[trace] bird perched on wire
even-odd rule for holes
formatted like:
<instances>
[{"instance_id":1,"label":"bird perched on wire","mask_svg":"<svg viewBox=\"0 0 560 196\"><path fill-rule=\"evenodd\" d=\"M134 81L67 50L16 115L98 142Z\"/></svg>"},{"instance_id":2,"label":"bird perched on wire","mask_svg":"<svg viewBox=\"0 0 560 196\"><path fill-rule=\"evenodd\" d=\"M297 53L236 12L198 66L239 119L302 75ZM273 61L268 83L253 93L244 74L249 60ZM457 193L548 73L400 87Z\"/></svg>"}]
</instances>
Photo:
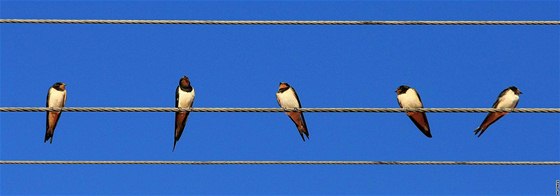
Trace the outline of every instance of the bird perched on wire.
<instances>
[{"instance_id":1,"label":"bird perched on wire","mask_svg":"<svg viewBox=\"0 0 560 196\"><path fill-rule=\"evenodd\" d=\"M60 109L65 106L67 90L66 89L66 84L61 82L57 82L49 88L46 103L46 108L55 108ZM44 141L45 142L50 139L50 143L52 143L54 132L62 112L60 111L46 111L46 131Z\"/></svg>"},{"instance_id":2,"label":"bird perched on wire","mask_svg":"<svg viewBox=\"0 0 560 196\"><path fill-rule=\"evenodd\" d=\"M523 93L515 86L510 86L502 91L494 103L492 107L498 109L511 109L516 108L519 100L519 95ZM490 112L486 117L479 127L474 131L475 135L481 136L489 126L507 114L509 112Z\"/></svg>"},{"instance_id":3,"label":"bird perched on wire","mask_svg":"<svg viewBox=\"0 0 560 196\"><path fill-rule=\"evenodd\" d=\"M288 109L301 108L300 101L294 88L292 88L288 83L282 82L279 84L279 88L276 94L277 99L279 106L284 109ZM295 124L300 134L301 138L305 141L304 134L309 140L309 135L308 131L304 117L303 112L299 111L295 111L291 112L285 112Z\"/></svg>"},{"instance_id":4,"label":"bird perched on wire","mask_svg":"<svg viewBox=\"0 0 560 196\"><path fill-rule=\"evenodd\" d=\"M190 80L186 75L179 79L179 83L176 89L176 94L175 107L180 108L191 108L194 102L195 95L195 91L191 84ZM176 144L180 138L182 134L186 124L189 112L184 112L180 111L175 113L175 129L174 142L173 151L175 150Z\"/></svg>"},{"instance_id":5,"label":"bird perched on wire","mask_svg":"<svg viewBox=\"0 0 560 196\"><path fill-rule=\"evenodd\" d=\"M418 93L415 89L405 85L401 85L396 89L397 99L399 104L401 108L424 108L420 97ZM425 112L406 112L407 115L413 122L420 131L429 138L433 137L432 136L430 130L429 124Z\"/></svg>"}]
</instances>

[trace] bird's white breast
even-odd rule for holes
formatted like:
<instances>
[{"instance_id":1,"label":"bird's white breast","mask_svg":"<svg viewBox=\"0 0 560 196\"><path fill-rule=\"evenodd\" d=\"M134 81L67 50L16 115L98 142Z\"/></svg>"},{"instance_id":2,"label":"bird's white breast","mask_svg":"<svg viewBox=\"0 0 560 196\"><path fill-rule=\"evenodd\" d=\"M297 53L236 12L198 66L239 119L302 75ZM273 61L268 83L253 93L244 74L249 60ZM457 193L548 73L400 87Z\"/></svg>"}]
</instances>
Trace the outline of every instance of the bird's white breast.
<instances>
[{"instance_id":1,"label":"bird's white breast","mask_svg":"<svg viewBox=\"0 0 560 196\"><path fill-rule=\"evenodd\" d=\"M397 96L397 98L401 104L403 108L419 108L423 107L423 106L415 90L411 88L404 93Z\"/></svg>"},{"instance_id":2,"label":"bird's white breast","mask_svg":"<svg viewBox=\"0 0 560 196\"><path fill-rule=\"evenodd\" d=\"M281 107L286 108L299 108L299 103L296 97L294 90L291 88L290 88L282 93L278 93L276 94L278 99L280 100L280 103Z\"/></svg>"},{"instance_id":3,"label":"bird's white breast","mask_svg":"<svg viewBox=\"0 0 560 196\"><path fill-rule=\"evenodd\" d=\"M191 92L182 91L179 86L178 88L179 94L178 107L185 108L189 107L191 106L195 96L195 92L194 87Z\"/></svg>"},{"instance_id":4,"label":"bird's white breast","mask_svg":"<svg viewBox=\"0 0 560 196\"><path fill-rule=\"evenodd\" d=\"M516 105L519 100L519 96L514 93L513 91L509 90L501 97L500 97L497 105L496 108L512 108Z\"/></svg>"},{"instance_id":5,"label":"bird's white breast","mask_svg":"<svg viewBox=\"0 0 560 196\"><path fill-rule=\"evenodd\" d=\"M66 90L62 91L59 91L53 88L50 88L49 90L49 94L48 107L63 107L65 100L65 98Z\"/></svg>"}]
</instances>

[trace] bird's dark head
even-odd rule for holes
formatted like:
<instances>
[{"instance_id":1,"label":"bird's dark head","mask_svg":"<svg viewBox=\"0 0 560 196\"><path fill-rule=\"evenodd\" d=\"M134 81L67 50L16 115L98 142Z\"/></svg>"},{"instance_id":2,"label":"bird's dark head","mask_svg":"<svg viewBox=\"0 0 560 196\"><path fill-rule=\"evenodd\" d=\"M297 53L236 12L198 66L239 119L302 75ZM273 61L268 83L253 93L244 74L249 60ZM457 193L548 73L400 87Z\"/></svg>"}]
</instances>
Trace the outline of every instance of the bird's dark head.
<instances>
[{"instance_id":1,"label":"bird's dark head","mask_svg":"<svg viewBox=\"0 0 560 196\"><path fill-rule=\"evenodd\" d=\"M523 94L518 88L514 86L510 86L510 87L507 88L511 90L517 95Z\"/></svg>"},{"instance_id":2,"label":"bird's dark head","mask_svg":"<svg viewBox=\"0 0 560 196\"><path fill-rule=\"evenodd\" d=\"M399 95L405 93L406 93L407 90L411 88L410 87L405 85L402 85L398 87L395 92L398 94L396 95Z\"/></svg>"},{"instance_id":3,"label":"bird's dark head","mask_svg":"<svg viewBox=\"0 0 560 196\"><path fill-rule=\"evenodd\" d=\"M180 80L179 82L179 86L181 90L188 92L191 92L193 89L190 82L189 78L187 76L183 76Z\"/></svg>"},{"instance_id":4,"label":"bird's dark head","mask_svg":"<svg viewBox=\"0 0 560 196\"><path fill-rule=\"evenodd\" d=\"M56 82L52 87L57 90L59 91L63 91L66 90L66 84L62 82Z\"/></svg>"},{"instance_id":5,"label":"bird's dark head","mask_svg":"<svg viewBox=\"0 0 560 196\"><path fill-rule=\"evenodd\" d=\"M279 84L279 88L278 92L283 92L291 87L290 86L288 83L284 82L280 82Z\"/></svg>"},{"instance_id":6,"label":"bird's dark head","mask_svg":"<svg viewBox=\"0 0 560 196\"><path fill-rule=\"evenodd\" d=\"M179 84L182 88L186 88L191 86L189 78L186 76L184 76L180 79Z\"/></svg>"}]
</instances>

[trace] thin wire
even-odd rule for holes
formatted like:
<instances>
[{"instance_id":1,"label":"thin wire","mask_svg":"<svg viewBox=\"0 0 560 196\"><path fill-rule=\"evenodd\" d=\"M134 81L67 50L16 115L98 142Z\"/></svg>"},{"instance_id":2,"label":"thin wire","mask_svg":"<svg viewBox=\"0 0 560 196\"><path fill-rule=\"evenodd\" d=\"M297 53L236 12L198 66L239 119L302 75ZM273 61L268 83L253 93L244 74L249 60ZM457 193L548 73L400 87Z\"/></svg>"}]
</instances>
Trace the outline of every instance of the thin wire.
<instances>
[{"instance_id":1,"label":"thin wire","mask_svg":"<svg viewBox=\"0 0 560 196\"><path fill-rule=\"evenodd\" d=\"M91 164L112 165L189 165L560 165L560 161L24 161L2 160L0 164L45 164L58 165L62 164L79 165Z\"/></svg>"},{"instance_id":2,"label":"thin wire","mask_svg":"<svg viewBox=\"0 0 560 196\"><path fill-rule=\"evenodd\" d=\"M52 111L75 112L180 112L178 111L185 112L287 112L291 111L312 112L360 112L381 113L385 113L416 112L449 113L476 113L499 112L526 113L560 113L560 108L526 108L506 109L484 108L405 108L407 109L399 108L304 108L294 109L272 108L180 108L158 107L71 107L57 108L35 107L0 107L0 112L41 112Z\"/></svg>"},{"instance_id":3,"label":"thin wire","mask_svg":"<svg viewBox=\"0 0 560 196\"><path fill-rule=\"evenodd\" d=\"M107 20L85 19L0 19L0 23L21 23L44 24L157 24L192 25L560 25L560 21L370 21L366 20L356 21L325 21L289 20Z\"/></svg>"}]
</instances>

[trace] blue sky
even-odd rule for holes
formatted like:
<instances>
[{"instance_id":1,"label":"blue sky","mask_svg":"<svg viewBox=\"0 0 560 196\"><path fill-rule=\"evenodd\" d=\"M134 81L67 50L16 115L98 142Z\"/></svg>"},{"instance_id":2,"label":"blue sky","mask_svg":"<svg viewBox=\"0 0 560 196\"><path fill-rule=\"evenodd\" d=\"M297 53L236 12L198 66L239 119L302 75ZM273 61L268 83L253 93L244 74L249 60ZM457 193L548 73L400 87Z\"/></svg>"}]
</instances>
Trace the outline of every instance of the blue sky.
<instances>
[{"instance_id":1,"label":"blue sky","mask_svg":"<svg viewBox=\"0 0 560 196\"><path fill-rule=\"evenodd\" d=\"M394 91L399 85L407 84L418 90L426 107L490 107L502 89L515 84L523 91L518 108L560 107L560 26L245 26L0 24L0 107L44 107L47 90L56 81L68 83L67 107L173 107L177 82L181 76L188 75L196 91L195 107L277 107L275 95L279 81L288 82L295 88L304 107L398 107ZM52 144L44 144L45 113L0 113L1 160L359 160L560 161L560 120L558 114L509 114L490 127L480 139L472 132L486 116L482 113L428 113L433 139L424 137L404 113L305 113L311 140L303 142L289 118L284 113L192 113L176 150L172 153L174 113L67 113L62 114ZM509 194L554 195L554 181L560 178L560 168L556 166L368 166L256 165L230 166L114 165L0 165L1 194ZM324 1L162 2L91 1L83 2L57 1L0 1L0 18L107 19L293 20L560 20L560 4L556 1L397 1L356 1L352 2Z\"/></svg>"}]
</instances>

